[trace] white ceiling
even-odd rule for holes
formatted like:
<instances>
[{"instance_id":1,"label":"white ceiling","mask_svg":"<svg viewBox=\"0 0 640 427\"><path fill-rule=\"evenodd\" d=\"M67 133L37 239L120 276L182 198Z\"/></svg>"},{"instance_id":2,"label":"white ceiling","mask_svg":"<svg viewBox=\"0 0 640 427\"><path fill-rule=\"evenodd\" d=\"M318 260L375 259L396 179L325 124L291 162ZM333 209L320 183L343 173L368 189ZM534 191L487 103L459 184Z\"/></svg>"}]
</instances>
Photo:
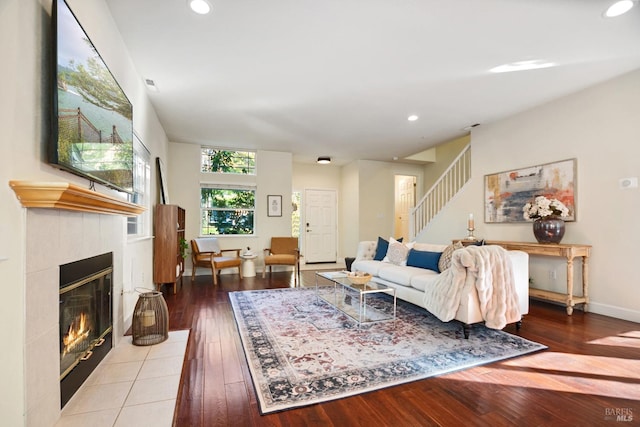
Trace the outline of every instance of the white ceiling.
<instances>
[{"instance_id":1,"label":"white ceiling","mask_svg":"<svg viewBox=\"0 0 640 427\"><path fill-rule=\"evenodd\" d=\"M382 160L405 157L466 133L463 128L475 123L486 124L640 67L640 6L620 18L606 19L601 16L611 0L212 0L212 14L201 16L189 11L186 0L106 0L140 75L155 82L159 91L148 93L170 141L229 147L293 152L295 161L312 162L319 156L330 155L338 165L357 159ZM555 62L555 67L536 70L496 74L487 70L502 64L534 59ZM406 121L409 114L420 116L416 122Z\"/></svg>"}]
</instances>

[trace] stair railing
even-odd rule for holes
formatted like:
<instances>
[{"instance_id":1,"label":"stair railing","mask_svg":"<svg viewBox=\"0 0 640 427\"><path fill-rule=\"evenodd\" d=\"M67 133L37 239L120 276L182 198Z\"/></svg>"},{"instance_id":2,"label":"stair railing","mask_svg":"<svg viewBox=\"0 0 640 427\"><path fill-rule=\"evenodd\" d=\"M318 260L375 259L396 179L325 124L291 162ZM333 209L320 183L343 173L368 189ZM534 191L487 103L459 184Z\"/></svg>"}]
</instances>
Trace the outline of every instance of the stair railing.
<instances>
[{"instance_id":1,"label":"stair railing","mask_svg":"<svg viewBox=\"0 0 640 427\"><path fill-rule=\"evenodd\" d=\"M471 176L471 155L470 144L468 144L454 160L422 198L410 212L410 221L409 226L410 240L414 240L417 235L424 231L430 222L458 192L469 180Z\"/></svg>"}]
</instances>

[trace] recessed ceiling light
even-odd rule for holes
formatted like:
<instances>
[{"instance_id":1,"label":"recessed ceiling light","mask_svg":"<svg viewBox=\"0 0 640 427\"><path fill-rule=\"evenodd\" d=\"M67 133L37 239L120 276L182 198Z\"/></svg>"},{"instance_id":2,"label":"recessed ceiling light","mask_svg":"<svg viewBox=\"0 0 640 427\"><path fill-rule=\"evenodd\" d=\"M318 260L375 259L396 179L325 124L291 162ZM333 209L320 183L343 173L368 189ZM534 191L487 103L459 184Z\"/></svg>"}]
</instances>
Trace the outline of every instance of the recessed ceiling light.
<instances>
[{"instance_id":1,"label":"recessed ceiling light","mask_svg":"<svg viewBox=\"0 0 640 427\"><path fill-rule=\"evenodd\" d=\"M320 164L330 164L331 162L331 158L327 156L321 156L317 158L317 163Z\"/></svg>"},{"instance_id":2,"label":"recessed ceiling light","mask_svg":"<svg viewBox=\"0 0 640 427\"><path fill-rule=\"evenodd\" d=\"M412 115L408 116L407 120L410 121L414 121L418 120L419 117L416 115Z\"/></svg>"},{"instance_id":3,"label":"recessed ceiling light","mask_svg":"<svg viewBox=\"0 0 640 427\"><path fill-rule=\"evenodd\" d=\"M552 62L548 62L541 60L526 60L507 64L500 65L489 70L490 72L495 73L499 73L529 70L547 68L555 66L556 64Z\"/></svg>"},{"instance_id":4,"label":"recessed ceiling light","mask_svg":"<svg viewBox=\"0 0 640 427\"><path fill-rule=\"evenodd\" d=\"M629 11L634 5L634 1L630 0L622 0L614 3L605 11L604 16L609 18L612 17L616 17L621 15Z\"/></svg>"},{"instance_id":5,"label":"recessed ceiling light","mask_svg":"<svg viewBox=\"0 0 640 427\"><path fill-rule=\"evenodd\" d=\"M211 6L207 0L187 0L189 6L191 10L198 14L204 15L209 13L211 9Z\"/></svg>"}]
</instances>

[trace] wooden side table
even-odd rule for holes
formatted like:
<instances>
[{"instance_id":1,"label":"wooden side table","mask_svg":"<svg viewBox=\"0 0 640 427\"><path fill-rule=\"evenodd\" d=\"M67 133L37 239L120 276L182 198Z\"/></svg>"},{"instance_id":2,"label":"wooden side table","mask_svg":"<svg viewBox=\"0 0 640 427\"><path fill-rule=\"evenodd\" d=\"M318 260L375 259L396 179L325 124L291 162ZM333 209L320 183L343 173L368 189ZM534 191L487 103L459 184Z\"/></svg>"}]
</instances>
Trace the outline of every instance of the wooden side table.
<instances>
[{"instance_id":1,"label":"wooden side table","mask_svg":"<svg viewBox=\"0 0 640 427\"><path fill-rule=\"evenodd\" d=\"M530 288L530 296L541 299L551 301L565 303L567 314L572 316L573 308L576 304L583 304L584 311L587 311L587 306L589 301L588 292L588 266L591 249L591 245L571 244L545 244L524 242L494 241L487 240L484 244L501 246L508 250L520 250L526 252L531 255L539 255L566 258L567 266L567 293L559 293L540 289ZM582 258L582 296L577 296L573 295L574 270L574 258Z\"/></svg>"}]
</instances>

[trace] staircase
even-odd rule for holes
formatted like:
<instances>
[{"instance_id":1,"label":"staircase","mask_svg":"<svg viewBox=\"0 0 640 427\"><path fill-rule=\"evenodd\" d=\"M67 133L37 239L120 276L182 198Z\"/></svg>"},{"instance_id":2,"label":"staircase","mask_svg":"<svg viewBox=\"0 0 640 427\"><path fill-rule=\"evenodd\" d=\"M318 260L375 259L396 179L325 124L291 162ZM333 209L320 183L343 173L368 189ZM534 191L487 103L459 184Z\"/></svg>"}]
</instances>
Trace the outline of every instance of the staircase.
<instances>
[{"instance_id":1,"label":"staircase","mask_svg":"<svg viewBox=\"0 0 640 427\"><path fill-rule=\"evenodd\" d=\"M416 236L426 229L429 223L471 178L471 155L470 144L468 144L429 190L410 212L409 228L410 240L414 240Z\"/></svg>"}]
</instances>

